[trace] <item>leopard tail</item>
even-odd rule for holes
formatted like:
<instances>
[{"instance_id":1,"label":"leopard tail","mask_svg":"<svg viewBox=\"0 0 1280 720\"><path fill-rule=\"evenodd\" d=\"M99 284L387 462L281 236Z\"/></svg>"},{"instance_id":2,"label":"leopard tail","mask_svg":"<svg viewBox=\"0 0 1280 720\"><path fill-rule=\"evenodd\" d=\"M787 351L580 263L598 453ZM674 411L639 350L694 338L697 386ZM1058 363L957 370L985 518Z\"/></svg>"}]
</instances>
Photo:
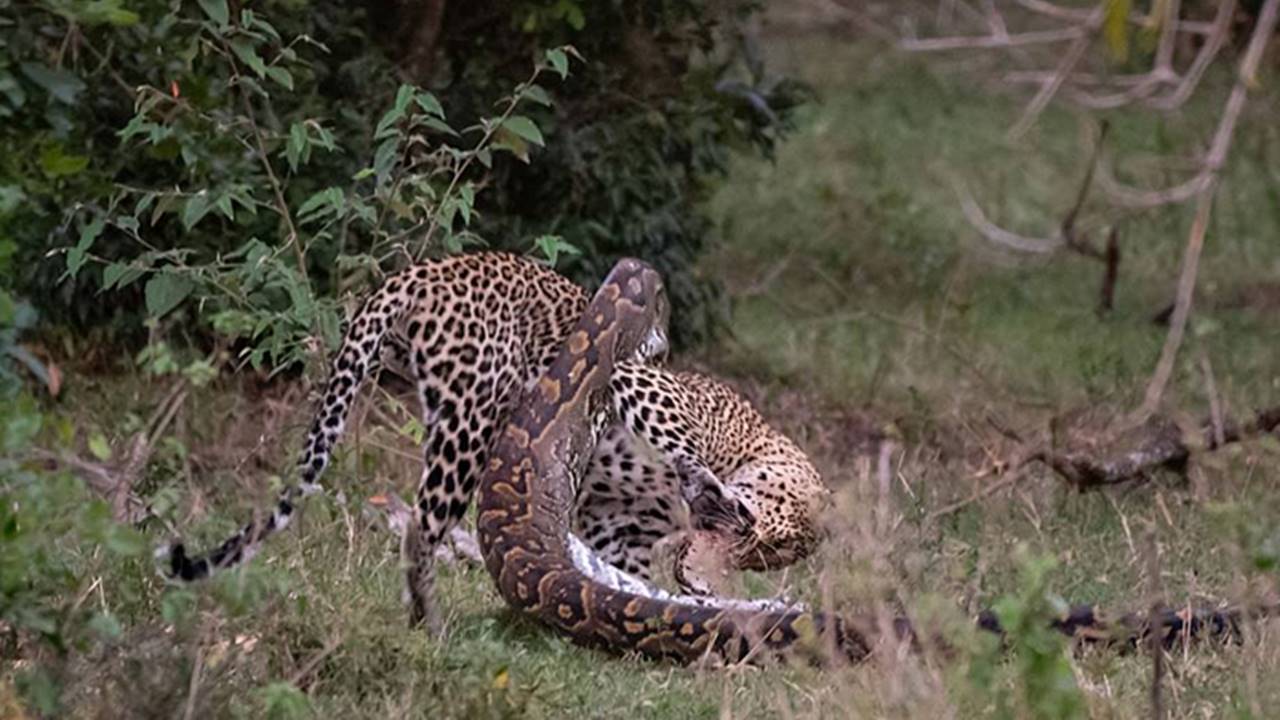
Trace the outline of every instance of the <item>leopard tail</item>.
<instances>
[{"instance_id":1,"label":"leopard tail","mask_svg":"<svg viewBox=\"0 0 1280 720\"><path fill-rule=\"evenodd\" d=\"M321 490L318 479L330 461L332 448L341 436L356 394L366 378L377 374L384 337L413 306L417 283L407 271L391 278L365 301L352 319L339 349L333 357L324 395L315 414L297 465L300 480L283 488L270 512L264 511L211 551L194 557L187 555L183 543L175 542L157 554L167 555L170 575L183 581L199 580L218 570L234 566L252 557L268 537L287 527L299 508L302 499Z\"/></svg>"}]
</instances>

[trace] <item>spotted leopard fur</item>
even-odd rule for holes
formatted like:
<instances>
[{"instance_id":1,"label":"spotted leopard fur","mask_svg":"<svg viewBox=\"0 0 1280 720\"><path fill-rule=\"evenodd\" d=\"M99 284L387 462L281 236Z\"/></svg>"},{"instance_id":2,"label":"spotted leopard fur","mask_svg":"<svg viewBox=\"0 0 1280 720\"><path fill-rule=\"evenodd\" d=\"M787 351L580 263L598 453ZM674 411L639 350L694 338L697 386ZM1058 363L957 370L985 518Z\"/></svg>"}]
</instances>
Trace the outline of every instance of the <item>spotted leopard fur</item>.
<instances>
[{"instance_id":1,"label":"spotted leopard fur","mask_svg":"<svg viewBox=\"0 0 1280 720\"><path fill-rule=\"evenodd\" d=\"M830 493L805 453L790 439L773 429L741 395L719 380L694 372L672 372L649 366L621 363L611 378L610 387L621 422L610 428L597 446L585 474L574 525L575 531L602 559L644 579L650 579L650 561L658 540L673 541L675 581L684 592L714 594L725 589L713 574L718 566L695 561L712 554L724 570L771 570L788 566L809 555L819 541L816 521ZM680 488L681 469L690 476L702 473L719 480L735 504L728 506L712 495ZM686 496L688 513L671 500ZM729 506L738 512L722 512Z\"/></svg>"},{"instance_id":2,"label":"spotted leopard fur","mask_svg":"<svg viewBox=\"0 0 1280 720\"><path fill-rule=\"evenodd\" d=\"M385 365L416 382L426 430L424 468L416 499L417 521L406 537L411 614L415 622L432 621L431 591L436 547L466 514L490 443L529 386L550 364L589 300L583 289L533 260L502 253L477 253L427 262L394 275L357 310L332 364L330 376L299 459L299 483L284 490L270 513L249 524L204 557L188 558L181 543L169 548L172 574L189 581L248 559L268 536L290 524L301 498L316 492L361 383ZM732 568L775 569L805 556L816 542L815 521L823 488L819 476L797 446L768 427L750 405L725 385L702 375L664 371L648 362L665 353L666 336L661 330L642 344L635 362L624 363L611 386L614 411L606 449L595 458L578 499L579 533L609 562L645 580L650 577L654 544L665 537L676 537L674 577L688 592L711 592L716 580L697 571L689 560L707 552L722 552Z\"/></svg>"}]
</instances>

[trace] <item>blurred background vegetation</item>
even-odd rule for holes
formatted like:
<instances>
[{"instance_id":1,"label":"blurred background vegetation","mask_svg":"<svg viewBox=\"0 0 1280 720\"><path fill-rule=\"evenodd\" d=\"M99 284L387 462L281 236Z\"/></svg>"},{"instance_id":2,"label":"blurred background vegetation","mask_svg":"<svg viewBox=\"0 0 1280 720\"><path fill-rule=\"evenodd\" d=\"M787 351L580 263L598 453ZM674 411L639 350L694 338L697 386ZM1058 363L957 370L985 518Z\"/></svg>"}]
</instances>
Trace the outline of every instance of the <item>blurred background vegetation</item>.
<instances>
[{"instance_id":1,"label":"blurred background vegetation","mask_svg":"<svg viewBox=\"0 0 1280 720\"><path fill-rule=\"evenodd\" d=\"M1107 423L1135 407L1159 354L1193 211L1186 205L1125 208L1097 182L1074 218L1092 244L1115 233L1121 258L1111 305L1099 307L1103 264L1067 246L1030 254L985 238L962 209L959 187L1000 227L1052 241L1077 197L1105 120L1104 157L1119 181L1148 188L1176 185L1199 168L1263 2L1232 3L1225 45L1184 104L1164 111L1135 102L1098 110L1081 99L1149 72L1168 7L1199 30L1178 34L1173 66L1186 74L1222 5L1214 0L932 1L541 0L537 2L0 0L0 716L157 717L836 717L1151 717L1150 657L1070 652L1042 626L1064 599L1133 610L1160 584L1170 601L1236 601L1274 590L1280 545L1280 445L1272 437L1193 457L1185 474L1159 472L1115 491L1079 492L1039 464L1009 472L1019 455L1084 412ZM328 476L334 490L252 564L195 588L171 586L155 575L150 548L177 533L199 546L222 536L278 490L309 417L312 391L352 299L409 259L485 246L533 254L590 286L623 254L655 262L673 291L680 360L728 377L816 459L839 499L824 552L782 577L748 575L744 589L852 609L894 607L937 622L957 644L953 657L884 657L861 668L730 673L680 670L582 651L505 611L483 570L459 566L443 573L448 640L405 634L396 541L368 500L379 492L410 492L420 470L412 400L380 387L362 409ZM1165 399L1167 412L1194 424L1218 409L1236 419L1280 401L1280 127L1274 42L1247 99L1214 203L1188 334ZM1265 717L1280 701L1280 652L1263 628L1239 646L1170 654L1165 682L1168 717ZM906 53L914 41L1050 31L1101 13L1076 71L1020 135L1010 133L1063 53L1064 44ZM1019 628L1011 659L966 633L965 614L998 605ZM875 454L887 447L888 484L876 485Z\"/></svg>"}]
</instances>

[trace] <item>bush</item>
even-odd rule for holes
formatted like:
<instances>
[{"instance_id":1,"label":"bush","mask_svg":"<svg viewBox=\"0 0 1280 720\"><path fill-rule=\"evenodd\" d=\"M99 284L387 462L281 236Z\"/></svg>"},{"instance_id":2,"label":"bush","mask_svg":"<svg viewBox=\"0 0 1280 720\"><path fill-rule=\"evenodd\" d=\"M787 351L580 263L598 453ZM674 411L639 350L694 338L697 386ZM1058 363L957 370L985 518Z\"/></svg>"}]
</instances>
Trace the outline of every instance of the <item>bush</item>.
<instances>
[{"instance_id":1,"label":"bush","mask_svg":"<svg viewBox=\"0 0 1280 720\"><path fill-rule=\"evenodd\" d=\"M798 94L789 83L766 84L760 64L728 42L751 7L706 2L526 3L262 3L234 13L224 0L180 7L156 0L54 0L15 8L2 0L9 57L0 64L0 258L26 270L10 283L56 322L121 340L144 338L141 318L162 319L198 344L215 335L237 338L252 359L279 367L301 359L310 336L336 340L341 298L410 258L481 244L566 258L563 269L590 285L622 254L644 257L664 271L672 288L678 342L696 340L712 327L715 289L692 273L708 228L698 205L736 147L770 151ZM84 302L106 292L112 302ZM198 307L200 322L183 321Z\"/></svg>"}]
</instances>

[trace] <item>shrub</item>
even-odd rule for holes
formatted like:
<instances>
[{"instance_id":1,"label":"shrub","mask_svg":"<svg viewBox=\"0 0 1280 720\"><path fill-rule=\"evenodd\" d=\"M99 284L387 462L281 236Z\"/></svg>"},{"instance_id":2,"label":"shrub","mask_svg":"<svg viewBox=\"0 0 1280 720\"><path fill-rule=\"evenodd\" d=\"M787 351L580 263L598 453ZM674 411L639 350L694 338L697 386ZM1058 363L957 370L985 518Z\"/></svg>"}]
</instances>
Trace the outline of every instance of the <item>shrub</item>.
<instances>
[{"instance_id":1,"label":"shrub","mask_svg":"<svg viewBox=\"0 0 1280 720\"><path fill-rule=\"evenodd\" d=\"M301 358L307 338L337 339L340 298L408 259L476 244L554 255L583 282L597 281L619 255L643 256L667 274L674 299L678 341L697 339L711 326L714 289L692 273L707 227L697 204L736 146L770 151L798 94L789 83L766 84L761 66L724 42L752 8L740 3L714 13L710 2L545 3L305 3L263 3L235 11L223 0L179 7L161 1L51 0L6 11L9 58L0 63L0 254L29 269L11 283L56 322L141 340L140 317L163 318L197 342L216 334L237 337L254 360L282 366ZM201 323L180 322L197 307ZM747 80L734 80L731 71L742 66ZM83 301L106 292L113 302ZM540 47L577 46L545 54Z\"/></svg>"}]
</instances>

